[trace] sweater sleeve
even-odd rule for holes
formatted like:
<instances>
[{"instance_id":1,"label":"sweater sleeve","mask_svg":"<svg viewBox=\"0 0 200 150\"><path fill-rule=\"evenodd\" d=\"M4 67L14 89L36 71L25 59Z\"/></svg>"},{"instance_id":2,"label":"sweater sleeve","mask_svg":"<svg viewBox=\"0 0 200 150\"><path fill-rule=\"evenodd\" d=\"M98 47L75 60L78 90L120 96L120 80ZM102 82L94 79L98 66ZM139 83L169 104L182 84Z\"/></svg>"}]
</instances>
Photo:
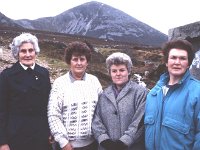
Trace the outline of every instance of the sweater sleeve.
<instances>
[{"instance_id":1,"label":"sweater sleeve","mask_svg":"<svg viewBox=\"0 0 200 150\"><path fill-rule=\"evenodd\" d=\"M6 129L7 121L8 107L7 105L9 92L8 94L8 84L6 78L5 72L2 72L0 76L0 145L7 144L7 138Z\"/></svg>"},{"instance_id":2,"label":"sweater sleeve","mask_svg":"<svg viewBox=\"0 0 200 150\"><path fill-rule=\"evenodd\" d=\"M128 128L124 133L124 134L120 139L121 141L127 145L130 145L136 142L141 137L144 132L144 122L143 124L144 114L145 104L147 92L146 90L139 90L139 92L137 93L135 101L136 101L136 111L132 119L132 123L128 126ZM142 89L144 89L143 87Z\"/></svg>"},{"instance_id":3,"label":"sweater sleeve","mask_svg":"<svg viewBox=\"0 0 200 150\"><path fill-rule=\"evenodd\" d=\"M64 93L62 89L62 82L59 82L55 80L55 81L51 90L49 98L48 109L48 119L49 125L51 132L51 133L54 137L55 141L57 141L59 144L62 149L68 142L69 142L67 138L67 132L63 123L62 119L62 105L64 97Z\"/></svg>"}]
</instances>

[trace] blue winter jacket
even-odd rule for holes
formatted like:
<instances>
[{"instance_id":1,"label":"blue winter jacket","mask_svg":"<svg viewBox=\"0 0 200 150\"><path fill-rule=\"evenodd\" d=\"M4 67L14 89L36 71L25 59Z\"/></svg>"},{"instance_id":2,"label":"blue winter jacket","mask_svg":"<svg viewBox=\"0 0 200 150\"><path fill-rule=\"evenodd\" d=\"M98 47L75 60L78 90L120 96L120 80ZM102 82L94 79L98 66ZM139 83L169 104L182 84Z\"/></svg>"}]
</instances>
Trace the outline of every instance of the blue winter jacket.
<instances>
[{"instance_id":1,"label":"blue winter jacket","mask_svg":"<svg viewBox=\"0 0 200 150\"><path fill-rule=\"evenodd\" d=\"M155 86L149 93L147 97L145 112L145 121L144 119L145 127L145 142L146 150L200 150L200 82L193 78L190 74L189 69L185 74L180 82L170 87L165 97L163 94L162 87L169 81L169 77L168 73L163 74L160 79Z\"/></svg>"}]
</instances>

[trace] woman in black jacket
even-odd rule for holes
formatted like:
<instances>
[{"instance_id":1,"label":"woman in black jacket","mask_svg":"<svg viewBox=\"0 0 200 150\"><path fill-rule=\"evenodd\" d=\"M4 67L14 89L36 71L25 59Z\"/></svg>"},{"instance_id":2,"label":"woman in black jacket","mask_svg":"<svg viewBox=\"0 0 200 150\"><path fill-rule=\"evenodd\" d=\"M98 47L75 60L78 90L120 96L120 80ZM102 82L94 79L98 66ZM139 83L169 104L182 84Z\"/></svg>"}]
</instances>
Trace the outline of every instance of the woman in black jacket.
<instances>
[{"instance_id":1,"label":"woman in black jacket","mask_svg":"<svg viewBox=\"0 0 200 150\"><path fill-rule=\"evenodd\" d=\"M48 98L51 86L49 76L48 70L42 67L35 63L36 57L40 50L38 44L38 40L35 36L28 33L23 33L15 38L10 46L13 54L17 61L11 68L8 68L3 71L0 76L0 150L47 150L51 149L48 139L50 133L48 125L47 114L47 108Z\"/></svg>"}]
</instances>

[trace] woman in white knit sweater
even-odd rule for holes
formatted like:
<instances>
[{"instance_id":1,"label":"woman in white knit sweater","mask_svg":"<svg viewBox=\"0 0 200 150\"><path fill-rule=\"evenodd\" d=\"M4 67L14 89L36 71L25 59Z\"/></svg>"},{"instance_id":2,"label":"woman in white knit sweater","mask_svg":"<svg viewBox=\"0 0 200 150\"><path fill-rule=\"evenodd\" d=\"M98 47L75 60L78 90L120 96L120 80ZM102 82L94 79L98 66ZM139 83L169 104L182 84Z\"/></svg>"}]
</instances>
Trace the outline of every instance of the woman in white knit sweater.
<instances>
[{"instance_id":1,"label":"woman in white knit sweater","mask_svg":"<svg viewBox=\"0 0 200 150\"><path fill-rule=\"evenodd\" d=\"M95 107L98 100L98 96L102 91L102 87L98 79L93 75L89 74L85 72L91 57L91 49L85 43L81 42L71 42L68 46L65 52L65 59L66 63L70 66L70 71L64 75L58 78L54 81L52 89L50 95L48 107L48 119L51 132L55 140L63 150L96 150L96 144L91 131L91 123Z\"/></svg>"}]
</instances>

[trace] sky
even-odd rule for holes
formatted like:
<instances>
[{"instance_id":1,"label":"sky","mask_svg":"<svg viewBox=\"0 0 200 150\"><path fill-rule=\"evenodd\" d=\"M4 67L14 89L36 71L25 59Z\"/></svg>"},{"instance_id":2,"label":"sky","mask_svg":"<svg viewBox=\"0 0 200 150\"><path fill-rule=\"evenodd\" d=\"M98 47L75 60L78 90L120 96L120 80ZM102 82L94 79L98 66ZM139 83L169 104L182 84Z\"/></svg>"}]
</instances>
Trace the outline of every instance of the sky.
<instances>
[{"instance_id":1,"label":"sky","mask_svg":"<svg viewBox=\"0 0 200 150\"><path fill-rule=\"evenodd\" d=\"M174 28L195 22L200 21L200 0L94 0L108 5L118 9L137 19L142 22L147 24L152 27L167 35L168 35L168 30ZM32 20L37 19L43 17L49 17L58 15L63 12L67 10L92 0L34 0L30 1L26 0L0 0L0 12L9 18L16 20L21 19L28 19Z\"/></svg>"}]
</instances>

